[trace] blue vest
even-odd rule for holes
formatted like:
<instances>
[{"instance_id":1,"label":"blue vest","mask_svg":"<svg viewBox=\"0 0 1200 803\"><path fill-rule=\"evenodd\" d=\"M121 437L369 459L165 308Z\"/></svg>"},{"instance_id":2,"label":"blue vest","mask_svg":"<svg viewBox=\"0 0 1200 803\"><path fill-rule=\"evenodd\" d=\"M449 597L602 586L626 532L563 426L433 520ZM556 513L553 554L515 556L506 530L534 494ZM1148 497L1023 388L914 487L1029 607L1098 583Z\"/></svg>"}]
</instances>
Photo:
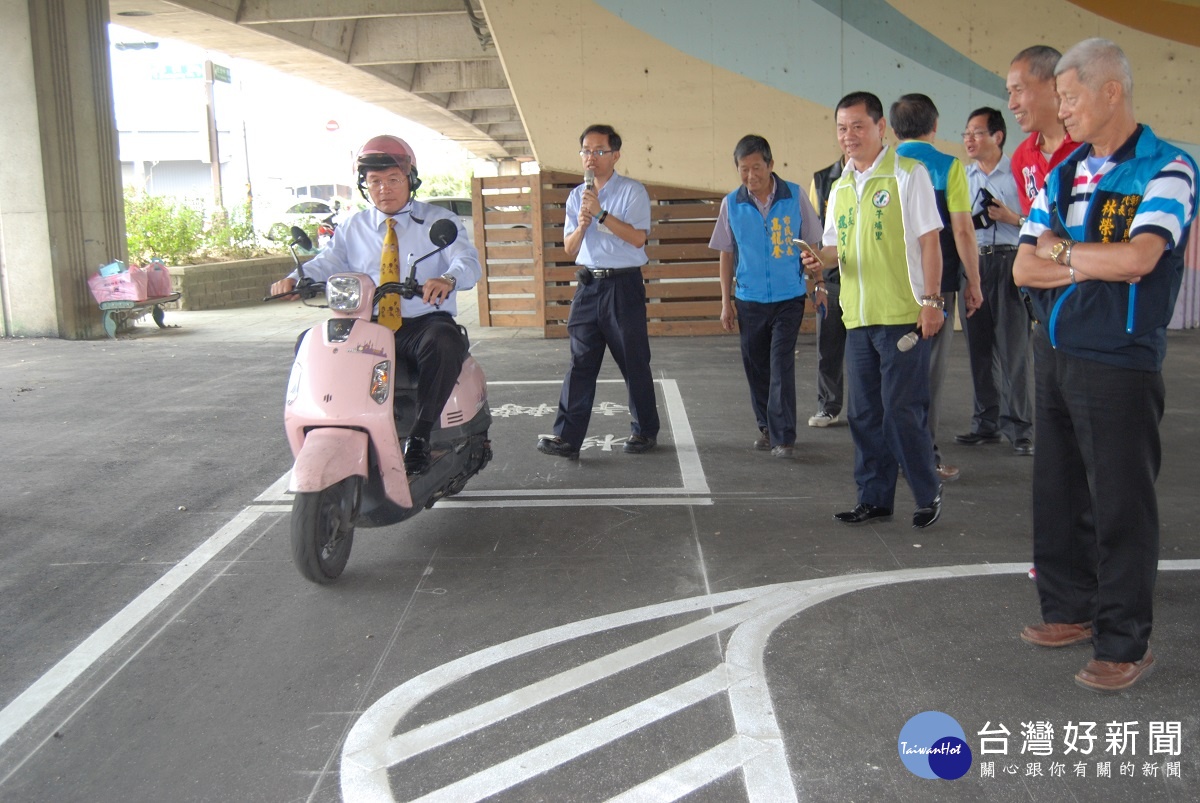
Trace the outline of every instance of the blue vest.
<instances>
[{"instance_id":1,"label":"blue vest","mask_svg":"<svg viewBox=\"0 0 1200 803\"><path fill-rule=\"evenodd\" d=\"M1033 303L1035 315L1046 326L1052 344L1070 354L1119 367L1160 372L1166 349L1166 328L1171 319L1182 280L1189 229L1196 213L1193 207L1191 218L1182 221L1180 238L1170 251L1165 251L1153 270L1137 283L1091 281L1050 289L1024 288ZM1069 204L1077 166L1088 155L1089 147L1081 146L1048 175L1045 186L1052 230L1060 237L1081 242L1125 242L1148 183L1169 163L1182 156L1196 169L1194 161L1185 152L1158 139L1149 127L1140 127L1111 157L1116 164L1102 177L1090 199L1084 225L1067 229L1062 212Z\"/></svg>"},{"instance_id":2,"label":"blue vest","mask_svg":"<svg viewBox=\"0 0 1200 803\"><path fill-rule=\"evenodd\" d=\"M735 281L734 294L741 302L774 303L805 296L806 291L800 260L800 248L791 241L801 233L801 217L798 185L784 181L775 176L776 194L765 220L745 186L727 195L727 211L730 227L734 239Z\"/></svg>"},{"instance_id":3,"label":"blue vest","mask_svg":"<svg viewBox=\"0 0 1200 803\"><path fill-rule=\"evenodd\" d=\"M926 167L933 185L938 209L943 225L939 235L942 257L942 274L941 291L945 293L956 292L960 289L962 274L962 262L958 252L948 208L947 193L949 174L955 158L939 151L927 142L921 141L903 141L896 146L896 153L918 160Z\"/></svg>"}]
</instances>

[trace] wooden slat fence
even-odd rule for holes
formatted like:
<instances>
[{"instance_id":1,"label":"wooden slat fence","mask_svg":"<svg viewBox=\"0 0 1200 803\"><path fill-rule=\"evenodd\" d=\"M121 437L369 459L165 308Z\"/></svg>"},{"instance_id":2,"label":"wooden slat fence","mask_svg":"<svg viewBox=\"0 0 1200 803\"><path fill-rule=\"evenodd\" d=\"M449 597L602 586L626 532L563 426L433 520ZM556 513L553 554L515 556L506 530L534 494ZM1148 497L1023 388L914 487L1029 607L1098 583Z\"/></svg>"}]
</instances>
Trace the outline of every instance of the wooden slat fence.
<instances>
[{"instance_id":1,"label":"wooden slat fence","mask_svg":"<svg viewBox=\"0 0 1200 803\"><path fill-rule=\"evenodd\" d=\"M575 290L575 265L564 250L565 203L572 189L582 181L581 173L545 172L536 175L473 179L474 236L485 272L478 286L479 319L483 326L539 326L547 338L566 337L566 319ZM646 185L651 199L652 227L646 250L650 263L642 269L647 282L647 316L650 335L696 335L721 333L717 254L707 247L720 206L721 194L657 185Z\"/></svg>"}]
</instances>

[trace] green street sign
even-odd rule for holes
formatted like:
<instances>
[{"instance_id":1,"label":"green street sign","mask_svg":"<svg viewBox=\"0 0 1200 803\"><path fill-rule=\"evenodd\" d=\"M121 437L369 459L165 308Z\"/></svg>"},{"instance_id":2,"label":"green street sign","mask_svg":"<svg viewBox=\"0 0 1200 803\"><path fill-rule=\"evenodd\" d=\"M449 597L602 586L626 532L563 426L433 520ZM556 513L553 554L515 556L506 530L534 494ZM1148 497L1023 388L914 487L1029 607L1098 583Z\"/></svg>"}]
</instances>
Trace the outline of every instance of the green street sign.
<instances>
[{"instance_id":1,"label":"green street sign","mask_svg":"<svg viewBox=\"0 0 1200 803\"><path fill-rule=\"evenodd\" d=\"M231 83L230 69L222 65L213 64L213 77L215 81L220 81L226 83Z\"/></svg>"}]
</instances>

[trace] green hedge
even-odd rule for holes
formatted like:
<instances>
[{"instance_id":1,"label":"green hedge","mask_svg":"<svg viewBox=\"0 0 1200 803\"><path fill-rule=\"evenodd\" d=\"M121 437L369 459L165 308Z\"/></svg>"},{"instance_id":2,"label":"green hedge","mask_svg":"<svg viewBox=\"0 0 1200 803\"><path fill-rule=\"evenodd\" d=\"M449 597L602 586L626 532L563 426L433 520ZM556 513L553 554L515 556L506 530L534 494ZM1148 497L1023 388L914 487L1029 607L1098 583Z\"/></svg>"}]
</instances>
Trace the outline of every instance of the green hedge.
<instances>
[{"instance_id":1,"label":"green hedge","mask_svg":"<svg viewBox=\"0 0 1200 803\"><path fill-rule=\"evenodd\" d=\"M220 209L209 213L201 207L168 197L142 194L125 189L125 218L129 258L132 263L144 264L153 258L159 258L169 265L177 265L250 258L270 253L279 249L266 247L254 230L248 203L230 212Z\"/></svg>"}]
</instances>

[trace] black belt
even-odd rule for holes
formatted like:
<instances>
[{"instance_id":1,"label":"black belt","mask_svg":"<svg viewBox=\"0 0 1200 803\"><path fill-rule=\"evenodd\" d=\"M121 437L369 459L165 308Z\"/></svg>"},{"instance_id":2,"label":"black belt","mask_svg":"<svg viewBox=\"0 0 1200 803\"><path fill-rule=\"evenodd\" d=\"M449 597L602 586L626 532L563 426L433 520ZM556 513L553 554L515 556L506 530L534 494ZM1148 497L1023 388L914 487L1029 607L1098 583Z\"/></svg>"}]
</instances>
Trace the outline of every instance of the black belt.
<instances>
[{"instance_id":1,"label":"black belt","mask_svg":"<svg viewBox=\"0 0 1200 803\"><path fill-rule=\"evenodd\" d=\"M615 277L621 275L635 272L640 270L640 266L629 268L590 268L588 269L594 278L601 279Z\"/></svg>"},{"instance_id":2,"label":"black belt","mask_svg":"<svg viewBox=\"0 0 1200 803\"><path fill-rule=\"evenodd\" d=\"M1018 247L1013 245L994 245L990 246L982 246L978 248L979 255L989 255L1001 253L1008 253L1017 251Z\"/></svg>"}]
</instances>

